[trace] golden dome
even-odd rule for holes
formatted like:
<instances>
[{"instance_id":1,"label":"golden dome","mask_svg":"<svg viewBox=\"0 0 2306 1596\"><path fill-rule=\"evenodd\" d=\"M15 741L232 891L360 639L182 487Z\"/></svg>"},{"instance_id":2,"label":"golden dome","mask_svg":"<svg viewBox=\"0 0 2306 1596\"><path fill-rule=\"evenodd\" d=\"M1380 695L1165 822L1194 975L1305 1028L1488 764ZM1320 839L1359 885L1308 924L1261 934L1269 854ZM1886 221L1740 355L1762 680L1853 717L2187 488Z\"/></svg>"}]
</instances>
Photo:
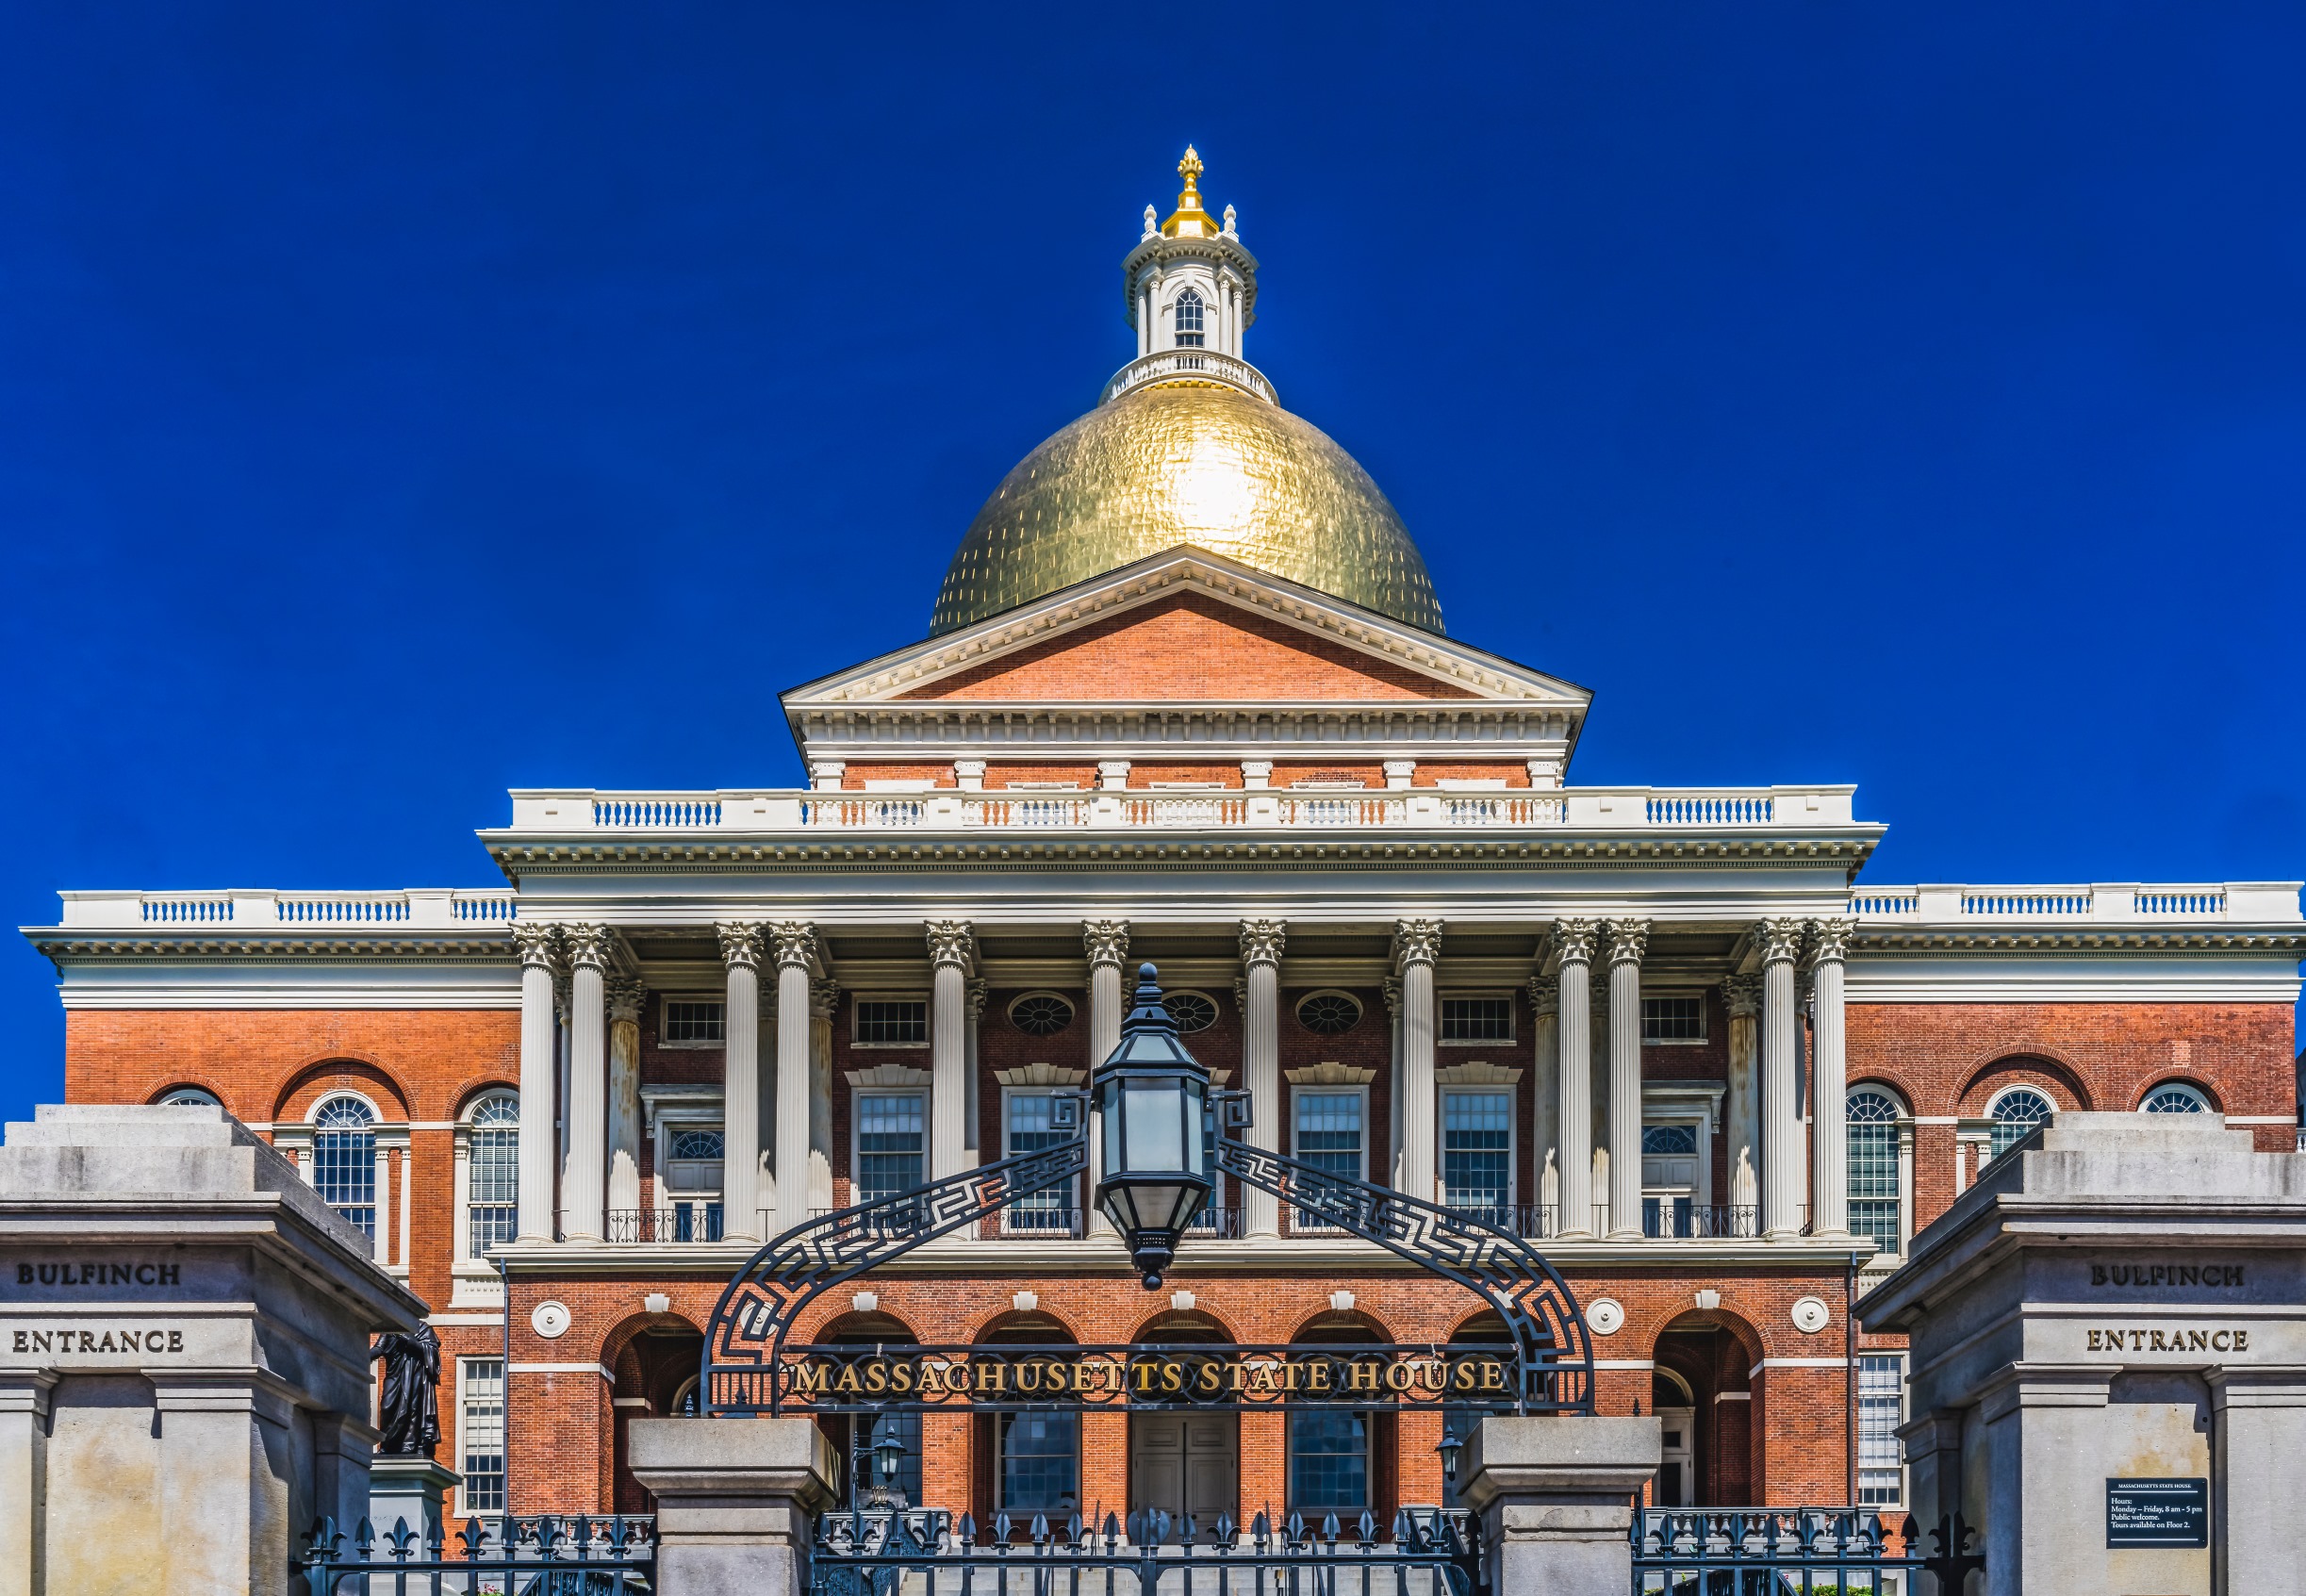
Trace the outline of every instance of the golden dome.
<instances>
[{"instance_id":1,"label":"golden dome","mask_svg":"<svg viewBox=\"0 0 2306 1596\"><path fill-rule=\"evenodd\" d=\"M1430 631L1443 630L1425 564L1391 503L1357 462L1320 430L1264 399L1219 386L1149 385L1117 396L1045 441L1010 472L977 515L951 563L932 616L931 633L947 632L1178 545L1191 544Z\"/></svg>"}]
</instances>

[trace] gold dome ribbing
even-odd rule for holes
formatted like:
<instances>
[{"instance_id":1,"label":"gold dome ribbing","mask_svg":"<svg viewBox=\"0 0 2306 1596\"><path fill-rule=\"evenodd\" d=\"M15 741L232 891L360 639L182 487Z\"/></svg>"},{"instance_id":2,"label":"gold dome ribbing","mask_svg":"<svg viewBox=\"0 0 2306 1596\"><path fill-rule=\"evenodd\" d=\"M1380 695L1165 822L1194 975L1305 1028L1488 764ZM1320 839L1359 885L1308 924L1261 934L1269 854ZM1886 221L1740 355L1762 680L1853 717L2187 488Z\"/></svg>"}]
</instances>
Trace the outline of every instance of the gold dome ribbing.
<instances>
[{"instance_id":1,"label":"gold dome ribbing","mask_svg":"<svg viewBox=\"0 0 2306 1596\"><path fill-rule=\"evenodd\" d=\"M1104 403L1043 443L1012 470L977 515L951 563L933 613L931 633L946 632L1176 546L1188 543L1436 633L1443 627L1426 567L1391 503L1357 462L1313 425L1259 398L1214 385L1145 387Z\"/></svg>"}]
</instances>

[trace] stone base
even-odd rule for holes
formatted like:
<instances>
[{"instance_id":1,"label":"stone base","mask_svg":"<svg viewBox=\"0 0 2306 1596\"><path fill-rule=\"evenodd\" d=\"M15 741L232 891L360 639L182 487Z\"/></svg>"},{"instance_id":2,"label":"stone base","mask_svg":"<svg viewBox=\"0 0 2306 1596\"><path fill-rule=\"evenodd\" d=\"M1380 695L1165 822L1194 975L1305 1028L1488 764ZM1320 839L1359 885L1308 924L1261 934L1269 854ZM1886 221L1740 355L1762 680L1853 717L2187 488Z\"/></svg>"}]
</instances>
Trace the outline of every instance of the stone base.
<instances>
[{"instance_id":1,"label":"stone base","mask_svg":"<svg viewBox=\"0 0 2306 1596\"><path fill-rule=\"evenodd\" d=\"M429 1456L376 1454L371 1461L368 1516L380 1544L403 1522L422 1538L441 1526L445 1501L462 1478L457 1472Z\"/></svg>"},{"instance_id":2,"label":"stone base","mask_svg":"<svg viewBox=\"0 0 2306 1596\"><path fill-rule=\"evenodd\" d=\"M1494 1596L1584 1596L1630 1588L1632 1498L1661 1466L1662 1437L1657 1418L1555 1417L1485 1418L1465 1448L1463 1500L1481 1516Z\"/></svg>"},{"instance_id":3,"label":"stone base","mask_svg":"<svg viewBox=\"0 0 2306 1596\"><path fill-rule=\"evenodd\" d=\"M658 1586L674 1596L807 1596L810 1540L815 1515L832 1503L835 1462L829 1440L807 1419L648 1418L633 1420L628 1430L629 1461L634 1477L657 1497Z\"/></svg>"}]
</instances>

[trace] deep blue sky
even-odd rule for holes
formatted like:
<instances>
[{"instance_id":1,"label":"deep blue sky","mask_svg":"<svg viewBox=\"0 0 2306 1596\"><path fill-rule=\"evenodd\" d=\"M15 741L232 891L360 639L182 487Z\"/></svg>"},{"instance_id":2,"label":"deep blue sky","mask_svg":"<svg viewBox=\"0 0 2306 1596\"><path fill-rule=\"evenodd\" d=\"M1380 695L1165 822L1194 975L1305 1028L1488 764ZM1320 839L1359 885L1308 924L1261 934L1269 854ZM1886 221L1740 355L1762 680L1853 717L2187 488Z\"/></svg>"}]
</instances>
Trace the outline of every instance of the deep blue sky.
<instances>
[{"instance_id":1,"label":"deep blue sky","mask_svg":"<svg viewBox=\"0 0 2306 1596\"><path fill-rule=\"evenodd\" d=\"M9 7L0 17L0 508L8 660L0 898L12 924L53 920L56 888L487 884L472 828L503 822L509 784L738 785L797 779L777 691L920 635L951 546L1007 467L1079 411L1128 353L1116 269L1190 139L1265 268L1249 355L1373 472L1424 547L1453 633L1598 690L1573 781L1678 783L1855 780L1862 815L1893 823L1870 880L2279 880L2306 873L2298 617L2306 501L2306 113L2298 7L2073 5L1228 8L1202 25L1145 8L393 6ZM47 964L14 939L0 960L0 1112L59 1093L61 1025Z\"/></svg>"}]
</instances>

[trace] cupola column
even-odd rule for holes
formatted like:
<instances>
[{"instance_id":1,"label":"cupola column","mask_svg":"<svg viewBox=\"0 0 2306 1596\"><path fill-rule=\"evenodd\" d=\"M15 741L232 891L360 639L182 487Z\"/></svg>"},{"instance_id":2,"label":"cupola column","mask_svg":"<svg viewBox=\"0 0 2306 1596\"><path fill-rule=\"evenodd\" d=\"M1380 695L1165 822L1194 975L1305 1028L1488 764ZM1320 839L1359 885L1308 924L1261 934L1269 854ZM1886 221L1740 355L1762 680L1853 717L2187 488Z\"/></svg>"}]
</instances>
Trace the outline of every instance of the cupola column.
<instances>
[{"instance_id":1,"label":"cupola column","mask_svg":"<svg viewBox=\"0 0 2306 1596\"><path fill-rule=\"evenodd\" d=\"M815 927L802 922L782 922L770 929L777 968L774 1125L774 1233L782 1234L809 1219L809 1135L814 1020L812 985L820 969Z\"/></svg>"},{"instance_id":2,"label":"cupola column","mask_svg":"<svg viewBox=\"0 0 2306 1596\"><path fill-rule=\"evenodd\" d=\"M1610 923L1609 983L1609 1059L1610 1234L1613 1240L1639 1238L1642 1233L1642 1115L1640 967L1650 931L1650 922L1639 919L1620 919Z\"/></svg>"},{"instance_id":3,"label":"cupola column","mask_svg":"<svg viewBox=\"0 0 2306 1596\"><path fill-rule=\"evenodd\" d=\"M569 1241L602 1239L606 1133L605 970L611 956L610 932L601 925L569 925L564 931L570 967L570 1056L568 1148L562 1180L563 1232Z\"/></svg>"},{"instance_id":4,"label":"cupola column","mask_svg":"<svg viewBox=\"0 0 2306 1596\"><path fill-rule=\"evenodd\" d=\"M517 921L511 930L521 960L521 999L518 1161L518 1237L523 1243L553 1240L553 1178L556 1146L554 1104L557 1070L554 1005L554 963L559 950L556 926Z\"/></svg>"},{"instance_id":5,"label":"cupola column","mask_svg":"<svg viewBox=\"0 0 2306 1596\"><path fill-rule=\"evenodd\" d=\"M1761 921L1754 933L1762 948L1763 986L1761 1098L1763 1145L1762 1227L1766 1236L1790 1238L1800 1234L1805 1162L1796 1085L1796 1046L1795 963L1801 945L1804 923L1792 917Z\"/></svg>"},{"instance_id":6,"label":"cupola column","mask_svg":"<svg viewBox=\"0 0 2306 1596\"><path fill-rule=\"evenodd\" d=\"M1589 1238L1592 1225L1591 1146L1590 962L1598 930L1593 921L1570 920L1559 923L1554 937L1559 953L1558 1202L1555 1234L1561 1237Z\"/></svg>"},{"instance_id":7,"label":"cupola column","mask_svg":"<svg viewBox=\"0 0 2306 1596\"><path fill-rule=\"evenodd\" d=\"M931 1179L960 1174L965 1167L965 1097L975 1085L966 1077L966 986L976 960L972 928L964 921L931 921L926 929L932 968L931 1028Z\"/></svg>"},{"instance_id":8,"label":"cupola column","mask_svg":"<svg viewBox=\"0 0 2306 1596\"><path fill-rule=\"evenodd\" d=\"M1282 1111L1278 1064L1278 963L1286 939L1285 923L1275 918L1243 921L1239 934L1240 954L1244 967L1243 1059L1245 1088L1249 1094L1252 1119L1245 1137L1249 1146L1277 1153L1281 1144ZM1273 1194L1251 1188L1244 1192L1245 1233L1252 1237L1278 1236L1278 1202Z\"/></svg>"},{"instance_id":9,"label":"cupola column","mask_svg":"<svg viewBox=\"0 0 2306 1596\"><path fill-rule=\"evenodd\" d=\"M1099 920L1084 923L1081 932L1089 968L1089 1068L1092 1075L1119 1045L1123 1017L1123 969L1128 955L1128 925L1122 920ZM1085 1190L1093 1193L1102 1177L1102 1139L1093 1126L1088 1141ZM1084 1224L1089 1234L1111 1233L1112 1223L1091 1203Z\"/></svg>"},{"instance_id":10,"label":"cupola column","mask_svg":"<svg viewBox=\"0 0 2306 1596\"><path fill-rule=\"evenodd\" d=\"M757 923L717 923L717 928L725 967L722 1204L724 1241L758 1242L762 1241L760 1213L760 965L764 953L763 927Z\"/></svg>"},{"instance_id":11,"label":"cupola column","mask_svg":"<svg viewBox=\"0 0 2306 1596\"><path fill-rule=\"evenodd\" d=\"M1436 1060L1435 968L1442 927L1440 920L1411 919L1395 922L1393 952L1401 981L1400 1051L1400 1188L1410 1196L1426 1201L1435 1200L1438 1147Z\"/></svg>"}]
</instances>

